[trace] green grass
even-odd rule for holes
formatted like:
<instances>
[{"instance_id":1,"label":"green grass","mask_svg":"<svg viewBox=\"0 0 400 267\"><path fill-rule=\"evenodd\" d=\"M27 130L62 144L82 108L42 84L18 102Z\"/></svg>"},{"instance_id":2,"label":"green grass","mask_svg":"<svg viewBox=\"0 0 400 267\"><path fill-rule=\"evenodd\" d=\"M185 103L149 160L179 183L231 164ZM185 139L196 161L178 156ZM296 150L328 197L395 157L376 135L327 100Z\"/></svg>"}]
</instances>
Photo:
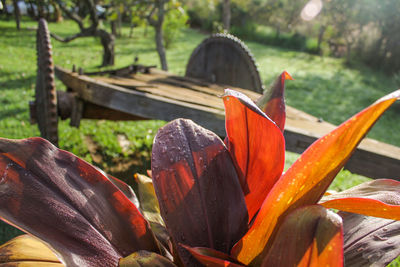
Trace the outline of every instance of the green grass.
<instances>
[{"instance_id":1,"label":"green grass","mask_svg":"<svg viewBox=\"0 0 400 267\"><path fill-rule=\"evenodd\" d=\"M288 104L330 122L338 124L373 102L381 96L399 87L392 78L382 73L377 73L361 66L346 67L342 60L311 55L250 42L247 43L258 62L262 78L267 87L284 69L293 75L296 81L288 81L286 93ZM0 20L0 116L0 136L8 138L23 138L40 135L37 126L29 124L28 100L33 100L36 72L35 31L29 28L36 28L36 22L22 21L22 30L16 31L14 21ZM135 159L136 163L129 167L129 171L121 173L114 171L121 179L130 180L134 172L144 172L150 167L149 162L152 141L158 128L166 122L159 121L129 122L91 121L83 120L79 129L70 127L68 120L59 122L60 147L67 150L113 173L114 158ZM52 40L53 48L53 57L55 64L71 69L73 64L87 71L97 70L101 61L102 49L100 41L94 38L81 38L67 44ZM116 67L121 67L132 63L135 56L139 56L139 63L149 65L159 65L158 55L155 51L154 36L152 29L139 28L134 30L133 38L128 38L129 29L127 27L122 30L123 36L116 40ZM179 75L184 74L186 64L192 51L206 36L192 29L185 29L183 33L167 52L170 71ZM388 111L372 130L368 136L400 147L399 105L398 105ZM342 190L368 179L343 170L330 188L336 190ZM77 32L77 26L68 20L62 23L49 25L50 31L65 36ZM89 135L98 147L97 151L103 159L101 162L94 162L85 139ZM123 134L130 142L129 150L122 150L117 140L117 136ZM287 153L287 166L299 156L293 153ZM58 80L56 86L58 90L66 89Z\"/></svg>"}]
</instances>

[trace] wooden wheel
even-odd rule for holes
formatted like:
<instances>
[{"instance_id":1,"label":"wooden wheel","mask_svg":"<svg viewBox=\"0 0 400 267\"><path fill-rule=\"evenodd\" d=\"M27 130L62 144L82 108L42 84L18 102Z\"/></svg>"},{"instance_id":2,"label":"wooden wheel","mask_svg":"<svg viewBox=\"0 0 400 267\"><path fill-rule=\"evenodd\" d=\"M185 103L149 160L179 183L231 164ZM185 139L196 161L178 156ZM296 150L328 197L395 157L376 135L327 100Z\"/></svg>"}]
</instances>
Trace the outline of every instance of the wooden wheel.
<instances>
[{"instance_id":1,"label":"wooden wheel","mask_svg":"<svg viewBox=\"0 0 400 267\"><path fill-rule=\"evenodd\" d=\"M259 93L263 93L263 87L257 66L252 54L246 45L237 38L229 34L215 34L203 41L193 52L186 67L186 77L198 78L209 82L229 85L251 90Z\"/></svg>"},{"instance_id":2,"label":"wooden wheel","mask_svg":"<svg viewBox=\"0 0 400 267\"><path fill-rule=\"evenodd\" d=\"M58 145L58 124L57 103L57 99L54 78L54 67L52 57L52 48L47 23L45 19L40 19L38 26L36 43L37 45L37 74L35 92L36 121L37 120L41 136L56 145Z\"/></svg>"}]
</instances>

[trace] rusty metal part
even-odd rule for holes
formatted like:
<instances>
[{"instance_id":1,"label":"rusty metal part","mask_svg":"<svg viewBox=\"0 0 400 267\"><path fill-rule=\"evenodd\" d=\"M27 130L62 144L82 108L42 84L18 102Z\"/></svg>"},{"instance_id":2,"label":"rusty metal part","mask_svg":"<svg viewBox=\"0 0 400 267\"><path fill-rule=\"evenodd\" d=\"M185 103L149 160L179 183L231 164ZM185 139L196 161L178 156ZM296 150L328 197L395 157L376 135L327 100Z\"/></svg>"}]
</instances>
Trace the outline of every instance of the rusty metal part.
<instances>
[{"instance_id":1,"label":"rusty metal part","mask_svg":"<svg viewBox=\"0 0 400 267\"><path fill-rule=\"evenodd\" d=\"M81 119L111 120L112 121L126 121L147 120L145 118L116 110L112 109L89 102L85 101L78 97L76 92L71 92L57 91L57 100L58 114L62 121L63 120L70 118L70 125L75 127L79 127Z\"/></svg>"},{"instance_id":2,"label":"rusty metal part","mask_svg":"<svg viewBox=\"0 0 400 267\"><path fill-rule=\"evenodd\" d=\"M58 145L58 125L57 102L57 98L54 80L54 67L52 57L52 48L46 20L40 19L37 32L37 73L35 93L35 104L36 114L33 116L36 120L38 124L41 136L56 145Z\"/></svg>"},{"instance_id":3,"label":"rusty metal part","mask_svg":"<svg viewBox=\"0 0 400 267\"><path fill-rule=\"evenodd\" d=\"M228 85L250 90L263 94L263 87L256 63L252 54L246 45L237 38L229 34L216 34L204 40L193 52L186 67L186 77L198 78L209 82Z\"/></svg>"}]
</instances>

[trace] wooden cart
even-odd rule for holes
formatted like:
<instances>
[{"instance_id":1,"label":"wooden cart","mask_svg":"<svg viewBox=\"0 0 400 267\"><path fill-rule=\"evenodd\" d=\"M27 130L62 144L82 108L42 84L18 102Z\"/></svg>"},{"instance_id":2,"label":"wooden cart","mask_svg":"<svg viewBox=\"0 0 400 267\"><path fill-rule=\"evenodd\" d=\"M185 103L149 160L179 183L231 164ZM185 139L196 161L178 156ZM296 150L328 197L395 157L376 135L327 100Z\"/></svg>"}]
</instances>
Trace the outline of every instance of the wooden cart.
<instances>
[{"instance_id":1,"label":"wooden cart","mask_svg":"<svg viewBox=\"0 0 400 267\"><path fill-rule=\"evenodd\" d=\"M185 77L177 76L155 68L134 64L123 68L93 73L84 73L83 71L69 70L56 66L54 70L55 74L67 87L66 91L55 91L52 73L52 61L46 53L50 48L49 40L44 41L48 35L46 24L41 20L38 32L38 78L35 101L31 103L32 119L38 121L42 136L57 144L57 121L59 117L63 119L70 118L72 126L78 127L81 119L138 120L148 119L171 120L182 117L190 119L221 136L225 136L224 109L221 97L226 87L242 92L255 101L260 97L263 90L256 65L251 54L242 42L231 36L219 35L208 38L195 49L188 64ZM400 148L369 139L364 139L345 167L355 173L374 178L400 178ZM294 108L288 106L285 132L286 150L301 153L318 138L331 131L335 126ZM230 63L229 70L223 69L227 60L232 60L241 65L241 69L234 69ZM228 51L229 58L223 56L219 60L216 55L227 54L222 51ZM214 63L210 67L210 60Z\"/></svg>"}]
</instances>

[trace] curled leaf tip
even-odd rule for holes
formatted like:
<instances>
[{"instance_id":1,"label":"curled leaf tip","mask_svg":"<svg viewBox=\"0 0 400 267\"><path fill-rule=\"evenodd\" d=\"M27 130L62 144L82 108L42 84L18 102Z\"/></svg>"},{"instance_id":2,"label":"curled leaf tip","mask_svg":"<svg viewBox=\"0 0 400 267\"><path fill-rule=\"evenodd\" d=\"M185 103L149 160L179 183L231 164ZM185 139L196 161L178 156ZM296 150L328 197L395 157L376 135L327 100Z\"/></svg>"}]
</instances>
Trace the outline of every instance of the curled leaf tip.
<instances>
[{"instance_id":1,"label":"curled leaf tip","mask_svg":"<svg viewBox=\"0 0 400 267\"><path fill-rule=\"evenodd\" d=\"M290 74L286 71L282 71L284 72L281 74L284 80L294 80Z\"/></svg>"},{"instance_id":2,"label":"curled leaf tip","mask_svg":"<svg viewBox=\"0 0 400 267\"><path fill-rule=\"evenodd\" d=\"M223 99L225 103L227 103L225 101L229 101L229 98L232 97L236 98L238 100L244 105L251 110L255 112L265 118L273 122L252 100L249 97L242 93L231 89L225 89L225 94L224 92Z\"/></svg>"},{"instance_id":3,"label":"curled leaf tip","mask_svg":"<svg viewBox=\"0 0 400 267\"><path fill-rule=\"evenodd\" d=\"M400 100L400 89L397 90L377 100L375 103L378 103L383 102L387 100L392 99Z\"/></svg>"}]
</instances>

